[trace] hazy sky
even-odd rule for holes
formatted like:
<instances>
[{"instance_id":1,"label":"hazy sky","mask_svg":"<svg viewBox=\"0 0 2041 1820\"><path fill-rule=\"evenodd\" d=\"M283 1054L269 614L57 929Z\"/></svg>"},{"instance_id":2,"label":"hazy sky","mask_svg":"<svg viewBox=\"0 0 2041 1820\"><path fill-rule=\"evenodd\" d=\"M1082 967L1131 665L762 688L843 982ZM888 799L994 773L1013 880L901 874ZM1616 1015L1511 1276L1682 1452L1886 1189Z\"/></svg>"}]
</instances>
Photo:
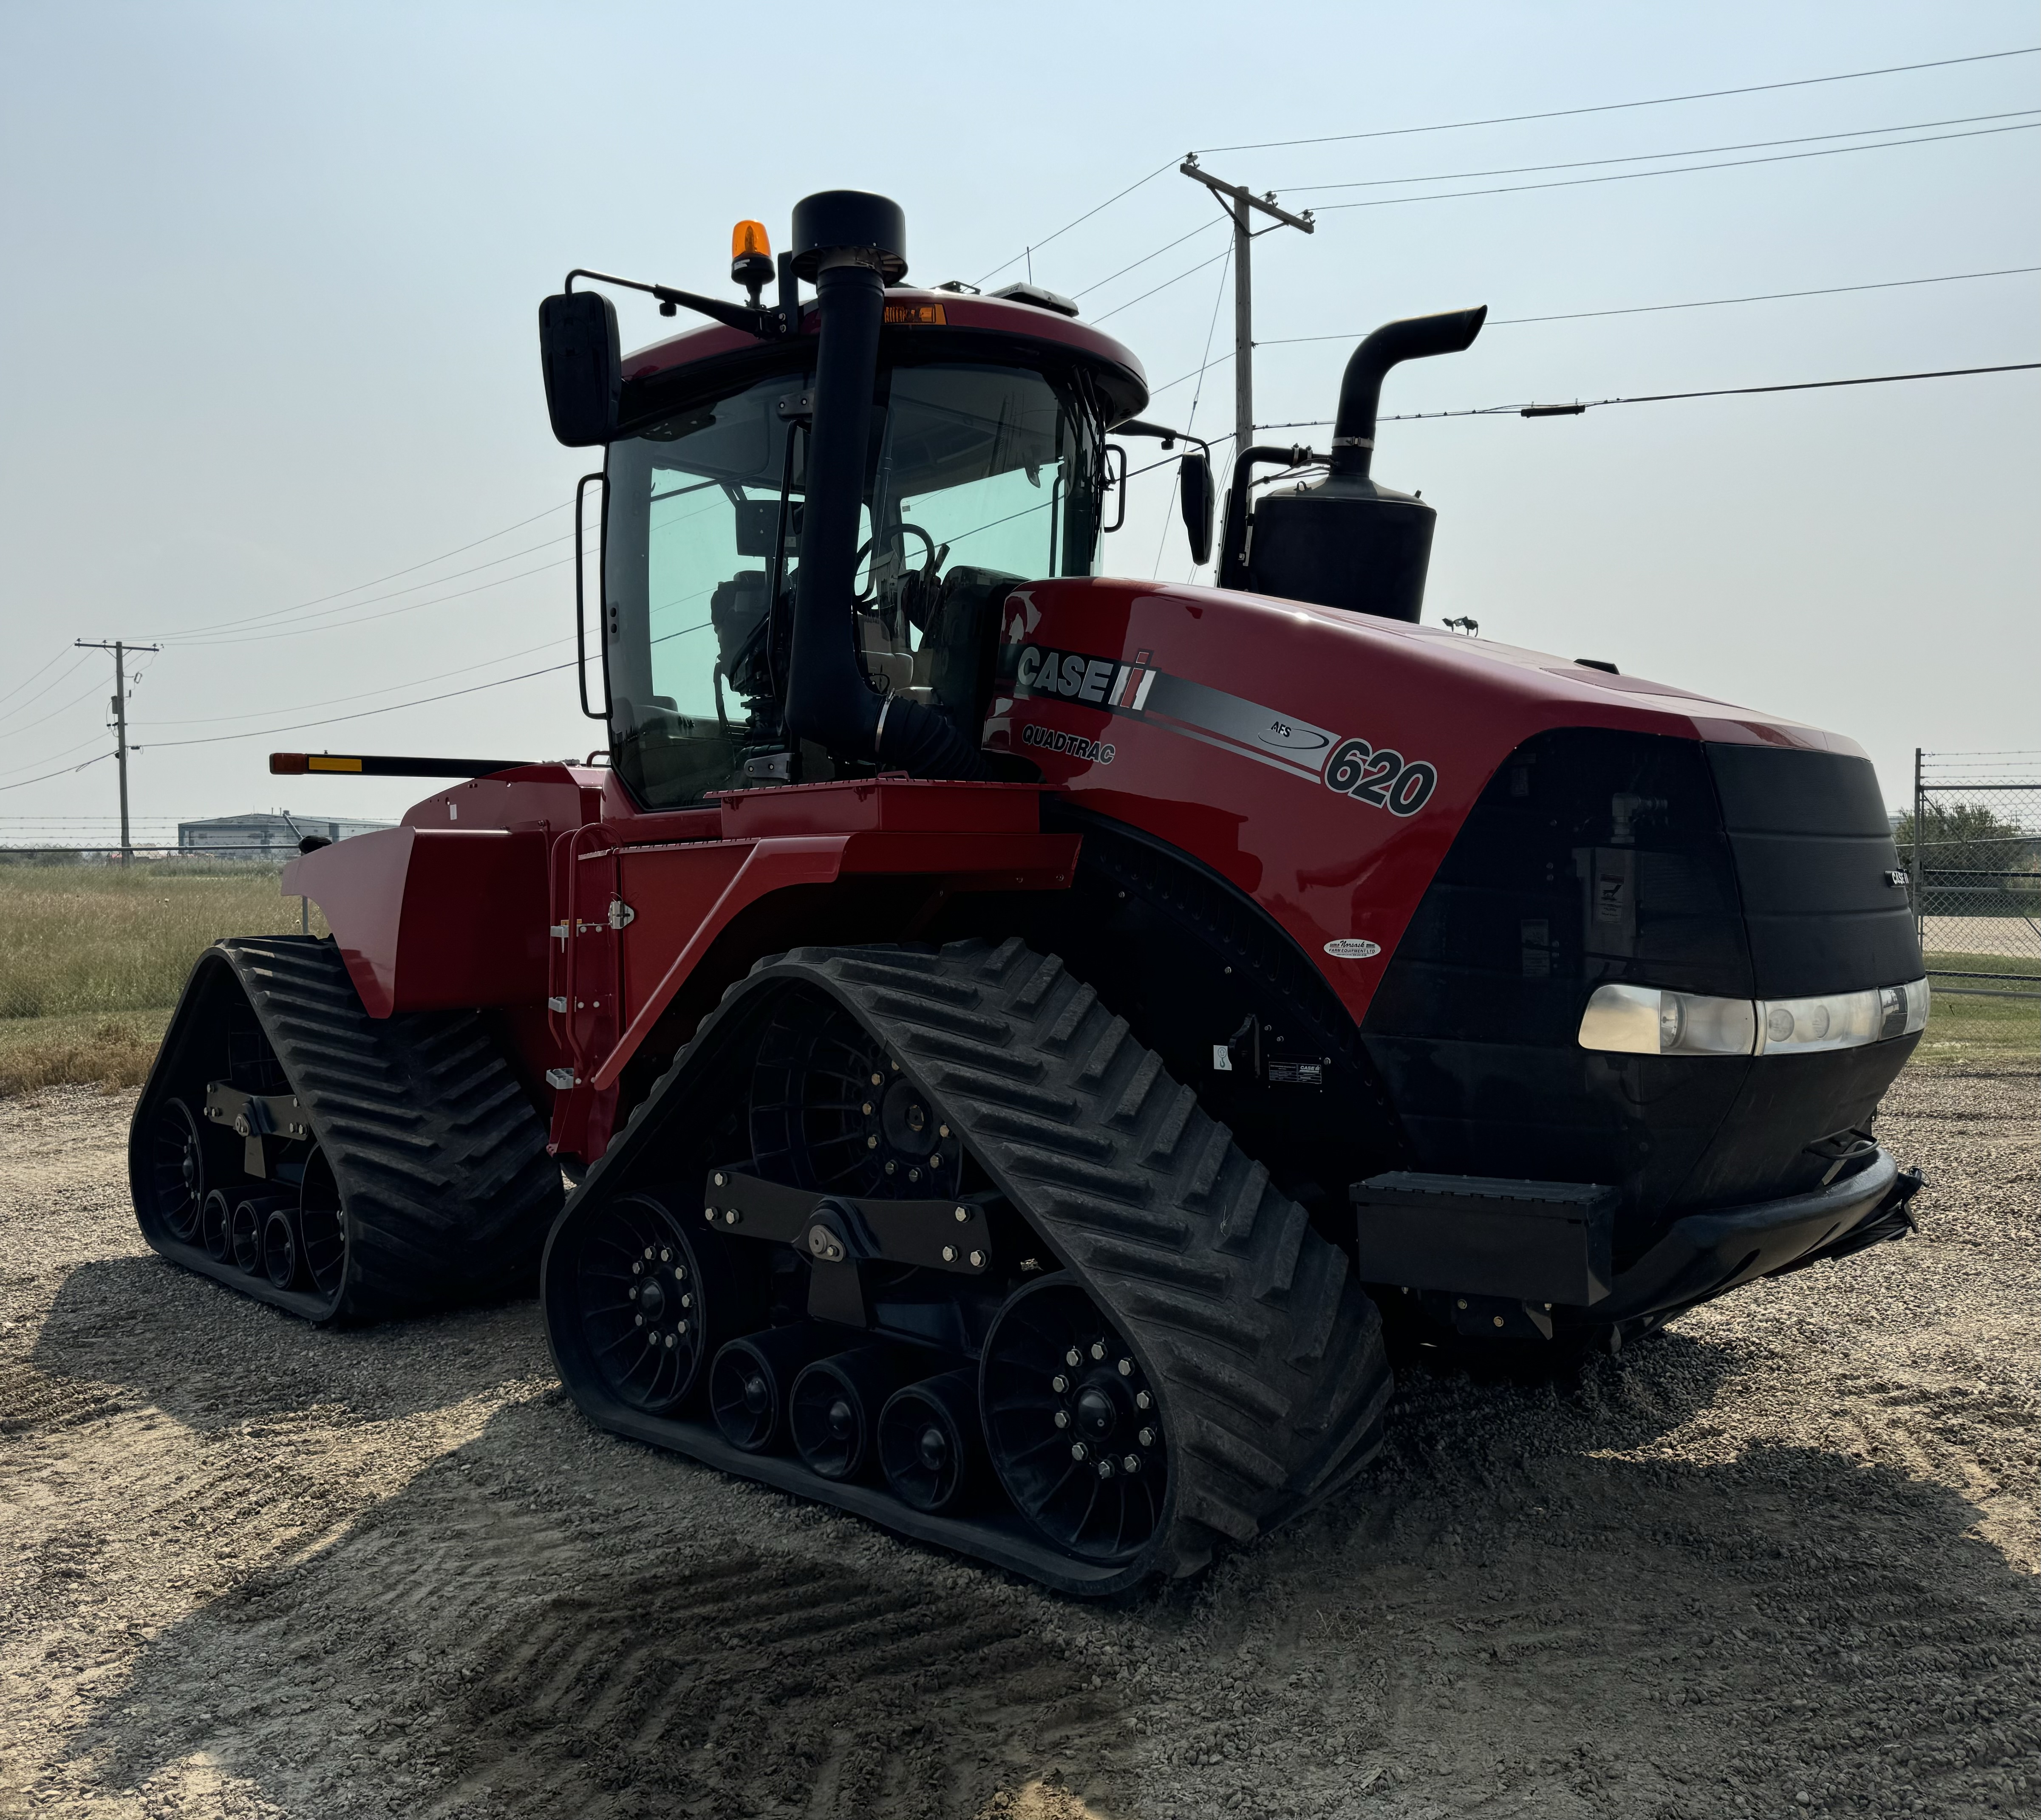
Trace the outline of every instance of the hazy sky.
<instances>
[{"instance_id":1,"label":"hazy sky","mask_svg":"<svg viewBox=\"0 0 2041 1820\"><path fill-rule=\"evenodd\" d=\"M160 642L132 697L134 810L141 825L259 807L388 817L424 786L269 777L271 748L560 756L600 742L563 672L367 718L330 719L558 664L572 649L566 501L589 459L551 440L536 360L535 307L576 263L720 293L732 221L756 215L780 238L793 201L814 188L864 186L903 204L916 278L1002 280L1032 269L1137 348L1158 387L1230 345L1222 263L1143 295L1223 249L1213 227L1108 284L1101 280L1218 215L1173 168L1059 238L1055 230L1189 150L1428 126L1847 72L2041 44L2032 5L1399 6L0 6L0 236L10 276L0 303L0 840L114 813L112 763L32 782L101 750L112 665L74 638ZM1386 413L1822 379L2041 358L2041 274L1778 301L1511 326L1519 318L2041 266L2041 55L1512 124L1204 154L1210 170L1322 211L1317 234L1274 233L1256 244L1257 337L1350 336L1396 315L1486 302L1497 320L1467 354L1401 369ZM1853 390L1384 426L1375 471L1440 509L1426 619L1471 614L1486 634L1702 690L1848 733L1873 753L1889 800L1906 797L1913 749L2037 748L2038 373ZM1265 423L1328 416L1351 338L1262 348L1257 413ZM1188 576L1160 473L1107 548L1109 573ZM1230 368L1207 376L1196 426L1231 428ZM661 334L651 306L622 303L627 345ZM1763 158L1719 169L1584 184L1583 177ZM1509 192L1336 210L1332 204L1457 189ZM1182 422L1200 387L1162 390L1150 414Z\"/></svg>"}]
</instances>

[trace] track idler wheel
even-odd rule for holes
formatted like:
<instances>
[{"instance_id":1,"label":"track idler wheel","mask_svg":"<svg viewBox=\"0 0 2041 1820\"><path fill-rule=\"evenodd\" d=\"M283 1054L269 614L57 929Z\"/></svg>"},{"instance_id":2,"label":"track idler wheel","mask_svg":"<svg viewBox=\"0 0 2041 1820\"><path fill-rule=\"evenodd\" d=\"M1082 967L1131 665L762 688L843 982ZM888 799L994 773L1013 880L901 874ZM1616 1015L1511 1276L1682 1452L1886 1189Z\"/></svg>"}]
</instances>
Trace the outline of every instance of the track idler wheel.
<instances>
[{"instance_id":1,"label":"track idler wheel","mask_svg":"<svg viewBox=\"0 0 2041 1820\"><path fill-rule=\"evenodd\" d=\"M789 1426L785 1415L794 1380L824 1346L823 1337L812 1324L804 1323L731 1340L715 1354L710 1376L709 1398L715 1419L725 1439L746 1453L777 1451L784 1446Z\"/></svg>"},{"instance_id":2,"label":"track idler wheel","mask_svg":"<svg viewBox=\"0 0 2041 1820\"><path fill-rule=\"evenodd\" d=\"M200 1232L207 1190L201 1127L183 1098L170 1098L160 1106L151 1125L148 1187L155 1203L153 1211L174 1238L187 1244L196 1242Z\"/></svg>"},{"instance_id":3,"label":"track idler wheel","mask_svg":"<svg viewBox=\"0 0 2041 1820\"><path fill-rule=\"evenodd\" d=\"M339 1191L323 1150L315 1148L307 1159L301 1186L298 1224L303 1266L316 1289L324 1295L337 1294L345 1278L348 1245L345 1220Z\"/></svg>"},{"instance_id":4,"label":"track idler wheel","mask_svg":"<svg viewBox=\"0 0 2041 1820\"><path fill-rule=\"evenodd\" d=\"M981 1367L981 1400L986 1447L999 1480L1023 1515L1051 1542L1086 1559L1107 1563L1131 1558L1154 1536L1163 1512L1168 1472L1159 1404L1136 1357L1081 1288L1068 1277L1051 1277L1024 1286L1004 1304L986 1337Z\"/></svg>"},{"instance_id":5,"label":"track idler wheel","mask_svg":"<svg viewBox=\"0 0 2041 1820\"><path fill-rule=\"evenodd\" d=\"M956 1513L967 1506L980 1478L982 1452L979 1438L977 1373L960 1369L906 1387L893 1393L880 1414L878 1427L878 1453L886 1481L895 1494L912 1508L930 1513Z\"/></svg>"},{"instance_id":6,"label":"track idler wheel","mask_svg":"<svg viewBox=\"0 0 2041 1820\"><path fill-rule=\"evenodd\" d=\"M809 1363L794 1381L789 1400L789 1422L795 1448L803 1460L822 1477L838 1482L862 1478L875 1456L879 1415L902 1376L893 1349L881 1346L856 1348Z\"/></svg>"},{"instance_id":7,"label":"track idler wheel","mask_svg":"<svg viewBox=\"0 0 2041 1820\"><path fill-rule=\"evenodd\" d=\"M232 1256L231 1224L233 1205L223 1190L216 1188L208 1192L202 1204L199 1239L212 1258L223 1264Z\"/></svg>"},{"instance_id":8,"label":"track idler wheel","mask_svg":"<svg viewBox=\"0 0 2041 1820\"><path fill-rule=\"evenodd\" d=\"M724 1335L750 1325L755 1300L715 1235L689 1232L663 1196L639 1193L624 1195L605 1208L582 1236L576 1283L583 1335L590 1360L608 1391L621 1403L649 1414L666 1414L678 1410L696 1390L704 1365Z\"/></svg>"}]
</instances>

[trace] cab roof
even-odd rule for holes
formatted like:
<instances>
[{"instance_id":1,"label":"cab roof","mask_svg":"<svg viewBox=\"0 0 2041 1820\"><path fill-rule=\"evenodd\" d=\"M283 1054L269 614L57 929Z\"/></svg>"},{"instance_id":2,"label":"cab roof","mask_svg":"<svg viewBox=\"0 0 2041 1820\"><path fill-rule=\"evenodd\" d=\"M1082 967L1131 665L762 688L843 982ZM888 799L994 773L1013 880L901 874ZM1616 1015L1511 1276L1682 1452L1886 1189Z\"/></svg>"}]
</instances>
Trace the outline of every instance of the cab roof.
<instances>
[{"instance_id":1,"label":"cab roof","mask_svg":"<svg viewBox=\"0 0 2041 1820\"><path fill-rule=\"evenodd\" d=\"M890 333L934 339L963 331L973 337L990 335L1034 343L1082 358L1117 375L1120 383L1113 387L1115 422L1139 414L1146 406L1149 390L1144 367L1131 348L1093 326L1050 309L1018 300L895 285L884 291L890 318L895 306L933 307L941 313L938 323L889 322ZM625 381L641 383L692 367L770 348L742 329L708 322L625 355L622 365ZM801 333L812 337L819 328L811 299L803 304Z\"/></svg>"}]
</instances>

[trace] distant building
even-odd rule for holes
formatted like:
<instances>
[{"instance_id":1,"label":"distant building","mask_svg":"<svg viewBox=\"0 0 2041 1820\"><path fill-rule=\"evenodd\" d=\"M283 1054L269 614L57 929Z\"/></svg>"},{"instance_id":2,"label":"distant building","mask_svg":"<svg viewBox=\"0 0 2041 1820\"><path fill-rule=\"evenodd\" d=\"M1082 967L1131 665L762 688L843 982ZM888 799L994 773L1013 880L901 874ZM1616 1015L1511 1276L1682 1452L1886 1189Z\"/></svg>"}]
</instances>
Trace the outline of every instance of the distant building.
<instances>
[{"instance_id":1,"label":"distant building","mask_svg":"<svg viewBox=\"0 0 2041 1820\"><path fill-rule=\"evenodd\" d=\"M393 825L384 822L361 820L341 820L260 812L178 823L179 851L207 851L256 857L270 854L296 853L303 840L314 836L332 842Z\"/></svg>"}]
</instances>

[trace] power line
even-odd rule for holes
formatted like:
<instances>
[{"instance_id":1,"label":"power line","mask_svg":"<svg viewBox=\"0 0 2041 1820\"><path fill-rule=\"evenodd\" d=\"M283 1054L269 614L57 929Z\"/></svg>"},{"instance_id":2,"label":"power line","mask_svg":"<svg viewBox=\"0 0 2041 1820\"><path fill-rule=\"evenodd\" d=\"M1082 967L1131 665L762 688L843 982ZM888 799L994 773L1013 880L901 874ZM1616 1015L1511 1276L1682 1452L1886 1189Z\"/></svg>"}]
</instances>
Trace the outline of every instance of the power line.
<instances>
[{"instance_id":1,"label":"power line","mask_svg":"<svg viewBox=\"0 0 2041 1820\"><path fill-rule=\"evenodd\" d=\"M457 691L444 692L408 702L308 722L290 722L275 727L194 738L148 742L150 750L262 737L406 710L513 683L573 668L576 659ZM138 745L130 749L139 751L144 748Z\"/></svg>"},{"instance_id":2,"label":"power line","mask_svg":"<svg viewBox=\"0 0 2041 1820\"><path fill-rule=\"evenodd\" d=\"M463 590L353 619L329 620L323 624L254 633L236 638L190 641L181 649L207 649L273 640L334 630L351 630L387 618L464 598L572 564L570 556Z\"/></svg>"},{"instance_id":3,"label":"power line","mask_svg":"<svg viewBox=\"0 0 2041 1820\"><path fill-rule=\"evenodd\" d=\"M1877 135L2024 118L2041 112L2031 108L1868 128L1682 149L1658 153L1619 155L1513 167L1499 167L1426 175L1287 186L1282 193L1293 195L1536 173L1684 157L1711 156L1725 152L1764 149L1848 139L1867 139Z\"/></svg>"},{"instance_id":4,"label":"power line","mask_svg":"<svg viewBox=\"0 0 2041 1820\"><path fill-rule=\"evenodd\" d=\"M277 714L305 711L396 691L519 659L538 651L560 647L569 642L554 638L521 650L425 676L409 678L406 683L303 704L269 706L237 714L210 715L134 724L139 726L177 726L196 724L216 724L237 720L273 718Z\"/></svg>"},{"instance_id":5,"label":"power line","mask_svg":"<svg viewBox=\"0 0 2041 1820\"><path fill-rule=\"evenodd\" d=\"M67 654L74 656L74 661L70 668L53 680L48 687L53 687L67 676L73 673L87 660L74 653L59 650L58 653L0 697L0 702L4 702L25 688Z\"/></svg>"},{"instance_id":6,"label":"power line","mask_svg":"<svg viewBox=\"0 0 2041 1820\"><path fill-rule=\"evenodd\" d=\"M1171 169L1177 161L1173 158L1040 240L1032 242L1022 255L1013 256L982 275L977 283L980 285L1041 247L1047 245Z\"/></svg>"},{"instance_id":7,"label":"power line","mask_svg":"<svg viewBox=\"0 0 2041 1820\"><path fill-rule=\"evenodd\" d=\"M230 619L185 629L181 631L155 634L159 637L185 638L197 633L219 630L276 616L278 613L305 611L433 565L508 535L555 512L567 508L564 501L520 521L470 543L358 584L280 609L270 609L243 619Z\"/></svg>"},{"instance_id":8,"label":"power line","mask_svg":"<svg viewBox=\"0 0 2041 1820\"><path fill-rule=\"evenodd\" d=\"M82 693L71 699L59 706L43 714L37 719L0 733L0 739L13 737L42 725L99 692L104 685L95 683L89 686ZM39 705L32 702L26 706Z\"/></svg>"},{"instance_id":9,"label":"power line","mask_svg":"<svg viewBox=\"0 0 2041 1820\"><path fill-rule=\"evenodd\" d=\"M1090 319L1096 325L1169 288L1225 258L1230 257L1232 249L1230 240L1227 249L1136 297Z\"/></svg>"},{"instance_id":10,"label":"power line","mask_svg":"<svg viewBox=\"0 0 2041 1820\"><path fill-rule=\"evenodd\" d=\"M1072 298L1080 298L1111 283L1186 241L1206 233L1215 228L1228 224L1223 217L1207 221L1185 234L1157 249L1112 274L1071 293Z\"/></svg>"},{"instance_id":11,"label":"power line","mask_svg":"<svg viewBox=\"0 0 2041 1820\"><path fill-rule=\"evenodd\" d=\"M74 774L116 756L111 752L103 752L77 765L67 767L13 784L0 785L0 792L25 787L56 777Z\"/></svg>"},{"instance_id":12,"label":"power line","mask_svg":"<svg viewBox=\"0 0 2041 1820\"><path fill-rule=\"evenodd\" d=\"M1776 91L2003 59L2041 53L2041 46L2029 46L1959 57L1705 91L1501 116L1273 141L1199 148L1200 154L1355 141L1570 117Z\"/></svg>"},{"instance_id":13,"label":"power line","mask_svg":"<svg viewBox=\"0 0 2041 1820\"><path fill-rule=\"evenodd\" d=\"M1818 297L2041 272L2041 265L1978 272L1665 303L1576 311L1518 318L1488 318L1486 329L1647 313L1658 313L1768 301ZM1338 333L1257 340L1257 346L1294 345L1330 341L1357 341L1367 330ZM1170 384L1181 383L1193 375L1186 375Z\"/></svg>"},{"instance_id":14,"label":"power line","mask_svg":"<svg viewBox=\"0 0 2041 1820\"><path fill-rule=\"evenodd\" d=\"M570 532L468 568L361 600L325 608L311 617L327 624L346 622L341 617L364 607L444 584L447 581L477 573L568 541ZM235 637L203 637L206 632L231 633L238 628L274 622L307 610L296 607L270 609L237 621L222 622L215 626L194 629L191 634L172 635L173 642L189 647L242 642ZM291 630L322 629L317 626L293 625ZM250 632L246 638L262 635Z\"/></svg>"},{"instance_id":15,"label":"power line","mask_svg":"<svg viewBox=\"0 0 2041 1820\"><path fill-rule=\"evenodd\" d=\"M1672 166L1662 169L1612 173L1597 176L1467 191L1435 192L1416 196L1387 197L1322 205L1318 213L1362 208L1371 208L1602 184L1814 158L2035 130L2041 122L2031 122L2020 125L1979 128L1967 131L1925 135L1917 138L1723 161L1707 164Z\"/></svg>"},{"instance_id":16,"label":"power line","mask_svg":"<svg viewBox=\"0 0 2041 1820\"><path fill-rule=\"evenodd\" d=\"M1394 414L1379 418L1383 422L1505 415L1536 417L1581 414L1593 408L1718 397L1810 390L2037 370L2041 370L2041 361L1834 379L1702 390L1668 394L1617 397L1555 406L1512 404L1450 411ZM1257 425L1257 430L1322 427L1333 420L1307 420Z\"/></svg>"}]
</instances>

